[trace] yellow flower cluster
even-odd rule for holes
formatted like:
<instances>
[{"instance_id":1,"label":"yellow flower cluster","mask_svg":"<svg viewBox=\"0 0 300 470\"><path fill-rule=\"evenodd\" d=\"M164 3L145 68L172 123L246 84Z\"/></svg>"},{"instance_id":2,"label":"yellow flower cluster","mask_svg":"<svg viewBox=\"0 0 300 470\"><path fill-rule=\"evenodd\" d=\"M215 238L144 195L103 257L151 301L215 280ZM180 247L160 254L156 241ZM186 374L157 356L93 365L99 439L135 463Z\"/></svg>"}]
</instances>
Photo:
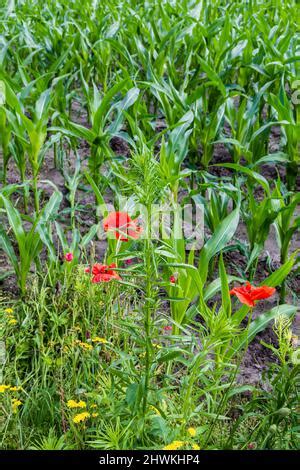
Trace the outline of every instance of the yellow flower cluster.
<instances>
[{"instance_id":1,"label":"yellow flower cluster","mask_svg":"<svg viewBox=\"0 0 300 470\"><path fill-rule=\"evenodd\" d=\"M90 344L85 342L77 341L75 342L84 350L89 351L93 349L93 346Z\"/></svg>"},{"instance_id":2,"label":"yellow flower cluster","mask_svg":"<svg viewBox=\"0 0 300 470\"><path fill-rule=\"evenodd\" d=\"M178 441L176 440L169 444L162 449L165 450L177 450L183 447L184 446L188 447L192 447L193 450L200 450L200 448L198 444L192 442L186 441ZM195 428L194 427L190 427L187 430L188 435L193 438L196 436L197 432Z\"/></svg>"},{"instance_id":3,"label":"yellow flower cluster","mask_svg":"<svg viewBox=\"0 0 300 470\"><path fill-rule=\"evenodd\" d=\"M185 442L183 441L178 441L176 440L174 441L170 444L164 447L163 450L177 450L184 446L185 444Z\"/></svg>"},{"instance_id":4,"label":"yellow flower cluster","mask_svg":"<svg viewBox=\"0 0 300 470\"><path fill-rule=\"evenodd\" d=\"M83 422L88 418L90 417L90 413L86 412L85 412L78 414L74 416L73 421L73 422L77 424L81 422Z\"/></svg>"},{"instance_id":5,"label":"yellow flower cluster","mask_svg":"<svg viewBox=\"0 0 300 470\"><path fill-rule=\"evenodd\" d=\"M76 408L86 408L86 403L84 401L80 401L76 402L77 401L70 399L72 400L68 400L67 405L67 407L71 409Z\"/></svg>"},{"instance_id":6,"label":"yellow flower cluster","mask_svg":"<svg viewBox=\"0 0 300 470\"><path fill-rule=\"evenodd\" d=\"M3 385L5 384L1 385L0 386L0 393L3 393L7 391L11 391L13 392L21 390L21 387L17 386Z\"/></svg>"},{"instance_id":7,"label":"yellow flower cluster","mask_svg":"<svg viewBox=\"0 0 300 470\"><path fill-rule=\"evenodd\" d=\"M162 449L165 450L177 450L183 447L184 446L191 446L193 450L200 450L200 448L198 444L182 441L178 441L176 440L169 444Z\"/></svg>"},{"instance_id":8,"label":"yellow flower cluster","mask_svg":"<svg viewBox=\"0 0 300 470\"><path fill-rule=\"evenodd\" d=\"M91 417L94 418L98 417L99 414L97 412L93 412L89 413L88 411L85 411L74 415L72 419L75 424L78 424L85 421L86 420ZM82 408L87 408L87 405L85 401L79 400L81 401L77 401L75 400L71 399L67 401L67 407L71 409ZM97 404L94 404L90 405L91 410L93 407L93 409L97 408Z\"/></svg>"},{"instance_id":9,"label":"yellow flower cluster","mask_svg":"<svg viewBox=\"0 0 300 470\"><path fill-rule=\"evenodd\" d=\"M20 400L16 399L12 399L12 408L14 413L16 413L18 409L19 406L23 404L22 403Z\"/></svg>"},{"instance_id":10,"label":"yellow flower cluster","mask_svg":"<svg viewBox=\"0 0 300 470\"><path fill-rule=\"evenodd\" d=\"M13 313L13 309L11 308L6 308L4 311L6 314L8 325L10 325L12 326L17 324L18 322L14 317Z\"/></svg>"},{"instance_id":11,"label":"yellow flower cluster","mask_svg":"<svg viewBox=\"0 0 300 470\"><path fill-rule=\"evenodd\" d=\"M93 350L93 345L89 343L77 340L74 342L84 350L89 351ZM106 339L101 337L96 336L91 339L92 344L93 343L106 344L109 342Z\"/></svg>"},{"instance_id":12,"label":"yellow flower cluster","mask_svg":"<svg viewBox=\"0 0 300 470\"><path fill-rule=\"evenodd\" d=\"M187 430L188 434L192 437L195 437L196 435L196 429L192 427L189 427Z\"/></svg>"},{"instance_id":13,"label":"yellow flower cluster","mask_svg":"<svg viewBox=\"0 0 300 470\"><path fill-rule=\"evenodd\" d=\"M90 341L97 343L105 344L109 342L104 338L102 338L97 336L91 339L93 340Z\"/></svg>"}]
</instances>

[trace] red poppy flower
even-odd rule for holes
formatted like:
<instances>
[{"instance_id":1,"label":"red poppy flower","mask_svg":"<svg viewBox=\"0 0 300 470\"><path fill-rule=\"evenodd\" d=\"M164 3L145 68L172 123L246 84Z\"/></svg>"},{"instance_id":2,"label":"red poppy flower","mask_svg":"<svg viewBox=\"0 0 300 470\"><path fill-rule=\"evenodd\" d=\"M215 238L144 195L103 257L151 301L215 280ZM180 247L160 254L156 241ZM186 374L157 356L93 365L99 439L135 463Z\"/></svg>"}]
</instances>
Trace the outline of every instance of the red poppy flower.
<instances>
[{"instance_id":1,"label":"red poppy flower","mask_svg":"<svg viewBox=\"0 0 300 470\"><path fill-rule=\"evenodd\" d=\"M250 442L247 446L248 449L251 450L255 450L256 448L256 443L254 442Z\"/></svg>"},{"instance_id":2,"label":"red poppy flower","mask_svg":"<svg viewBox=\"0 0 300 470\"><path fill-rule=\"evenodd\" d=\"M132 220L129 215L125 212L112 212L104 219L103 224L104 229L107 233L109 231L113 232L116 238L122 241L128 241L129 238L135 239L139 238L142 231L142 227L140 227L137 220Z\"/></svg>"},{"instance_id":3,"label":"red poppy flower","mask_svg":"<svg viewBox=\"0 0 300 470\"><path fill-rule=\"evenodd\" d=\"M121 278L118 273L113 269L116 268L116 264L113 263L108 266L97 263L93 266L92 271L93 276L92 279L92 283L108 282L114 279L116 279L120 280Z\"/></svg>"},{"instance_id":4,"label":"red poppy flower","mask_svg":"<svg viewBox=\"0 0 300 470\"><path fill-rule=\"evenodd\" d=\"M165 326L163 327L164 331L171 331L172 330L172 326L166 325L168 326Z\"/></svg>"},{"instance_id":5,"label":"red poppy flower","mask_svg":"<svg viewBox=\"0 0 300 470\"><path fill-rule=\"evenodd\" d=\"M67 253L66 253L64 257L65 257L65 261L70 262L74 259L74 257L73 253L69 252Z\"/></svg>"},{"instance_id":6,"label":"red poppy flower","mask_svg":"<svg viewBox=\"0 0 300 470\"><path fill-rule=\"evenodd\" d=\"M127 265L132 265L134 263L134 259L132 258L128 259L127 259L123 262Z\"/></svg>"},{"instance_id":7,"label":"red poppy flower","mask_svg":"<svg viewBox=\"0 0 300 470\"><path fill-rule=\"evenodd\" d=\"M249 305L247 306L252 307L255 305L255 301L269 298L271 296L275 293L276 289L273 287L266 286L256 287L252 286L248 281L245 286L237 287L233 288L230 292L231 295L236 295L239 300L244 304Z\"/></svg>"},{"instance_id":8,"label":"red poppy flower","mask_svg":"<svg viewBox=\"0 0 300 470\"><path fill-rule=\"evenodd\" d=\"M84 270L85 273L90 273L90 267L86 267Z\"/></svg>"},{"instance_id":9,"label":"red poppy flower","mask_svg":"<svg viewBox=\"0 0 300 470\"><path fill-rule=\"evenodd\" d=\"M176 279L174 275L171 275L169 279L170 282L174 284L176 283Z\"/></svg>"}]
</instances>

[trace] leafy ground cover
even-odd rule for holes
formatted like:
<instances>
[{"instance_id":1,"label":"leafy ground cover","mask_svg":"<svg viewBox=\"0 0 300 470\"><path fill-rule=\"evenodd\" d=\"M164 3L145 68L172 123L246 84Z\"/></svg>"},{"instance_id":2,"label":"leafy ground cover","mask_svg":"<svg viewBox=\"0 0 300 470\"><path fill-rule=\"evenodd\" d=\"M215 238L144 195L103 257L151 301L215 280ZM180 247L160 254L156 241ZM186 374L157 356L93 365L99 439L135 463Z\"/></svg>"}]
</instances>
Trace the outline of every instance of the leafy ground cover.
<instances>
[{"instance_id":1,"label":"leafy ground cover","mask_svg":"<svg viewBox=\"0 0 300 470\"><path fill-rule=\"evenodd\" d=\"M297 449L299 445L299 268L299 99L299 7L295 1L149 1L123 0L83 1L19 0L0 3L0 113L0 449Z\"/></svg>"}]
</instances>

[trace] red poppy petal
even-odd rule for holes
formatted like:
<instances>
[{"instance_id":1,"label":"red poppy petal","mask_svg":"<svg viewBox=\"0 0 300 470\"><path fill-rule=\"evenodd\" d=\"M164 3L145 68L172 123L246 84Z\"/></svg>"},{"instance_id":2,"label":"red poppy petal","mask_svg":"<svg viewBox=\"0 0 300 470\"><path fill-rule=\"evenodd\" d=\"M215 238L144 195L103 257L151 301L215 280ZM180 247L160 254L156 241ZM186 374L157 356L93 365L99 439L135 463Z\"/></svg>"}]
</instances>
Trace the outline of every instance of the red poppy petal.
<instances>
[{"instance_id":1,"label":"red poppy petal","mask_svg":"<svg viewBox=\"0 0 300 470\"><path fill-rule=\"evenodd\" d=\"M118 211L119 212L113 212L108 215L103 221L103 226L106 231L109 230L122 227L126 228L127 225L132 221L130 217L126 212L122 212Z\"/></svg>"},{"instance_id":2,"label":"red poppy petal","mask_svg":"<svg viewBox=\"0 0 300 470\"><path fill-rule=\"evenodd\" d=\"M92 278L92 283L96 283L100 282L100 280L101 274L96 274L98 275L94 275Z\"/></svg>"},{"instance_id":3,"label":"red poppy petal","mask_svg":"<svg viewBox=\"0 0 300 470\"><path fill-rule=\"evenodd\" d=\"M244 292L238 291L236 290L235 294L240 301L242 303L249 306L249 307L253 307L255 304L250 295Z\"/></svg>"},{"instance_id":4,"label":"red poppy petal","mask_svg":"<svg viewBox=\"0 0 300 470\"><path fill-rule=\"evenodd\" d=\"M95 275L99 274L101 266L99 263L96 263L92 268L92 274Z\"/></svg>"},{"instance_id":5,"label":"red poppy petal","mask_svg":"<svg viewBox=\"0 0 300 470\"><path fill-rule=\"evenodd\" d=\"M251 298L254 300L260 300L268 298L273 295L276 291L277 290L273 287L266 286L262 286L260 287L254 288L252 292L251 293Z\"/></svg>"},{"instance_id":6,"label":"red poppy petal","mask_svg":"<svg viewBox=\"0 0 300 470\"><path fill-rule=\"evenodd\" d=\"M103 273L105 274L101 274L101 282L110 282L114 277L114 276L108 273Z\"/></svg>"},{"instance_id":7,"label":"red poppy petal","mask_svg":"<svg viewBox=\"0 0 300 470\"><path fill-rule=\"evenodd\" d=\"M98 263L97 263L93 266L92 270L92 274L95 275L105 272L105 271L107 267L108 266Z\"/></svg>"},{"instance_id":8,"label":"red poppy petal","mask_svg":"<svg viewBox=\"0 0 300 470\"><path fill-rule=\"evenodd\" d=\"M102 272L97 274L93 276L92 281L92 283L108 282L114 279L121 280L121 278L119 275L119 274L112 270L106 270L106 272Z\"/></svg>"}]
</instances>

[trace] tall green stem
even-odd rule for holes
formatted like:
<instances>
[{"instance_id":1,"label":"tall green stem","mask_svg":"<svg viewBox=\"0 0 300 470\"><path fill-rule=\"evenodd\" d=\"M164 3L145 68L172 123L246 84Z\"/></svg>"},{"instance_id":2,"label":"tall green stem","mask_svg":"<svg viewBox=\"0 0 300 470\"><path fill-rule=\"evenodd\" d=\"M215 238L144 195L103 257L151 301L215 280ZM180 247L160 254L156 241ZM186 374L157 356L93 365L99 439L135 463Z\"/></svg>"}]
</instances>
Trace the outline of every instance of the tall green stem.
<instances>
[{"instance_id":1,"label":"tall green stem","mask_svg":"<svg viewBox=\"0 0 300 470\"><path fill-rule=\"evenodd\" d=\"M38 186L38 179L37 175L34 175L33 178L33 185L34 201L34 205L35 211L38 216L39 213L39 203Z\"/></svg>"},{"instance_id":2,"label":"tall green stem","mask_svg":"<svg viewBox=\"0 0 300 470\"><path fill-rule=\"evenodd\" d=\"M152 299L152 279L153 275L152 262L152 253L151 230L151 209L152 208L148 207L147 216L147 230L145 242L144 252L144 256L146 280L146 286L145 291L146 295L144 311L144 324L146 345L145 368L144 394L143 399L143 415L145 415L147 408L151 370L151 364L153 345L152 347L151 333L153 300Z\"/></svg>"}]
</instances>

